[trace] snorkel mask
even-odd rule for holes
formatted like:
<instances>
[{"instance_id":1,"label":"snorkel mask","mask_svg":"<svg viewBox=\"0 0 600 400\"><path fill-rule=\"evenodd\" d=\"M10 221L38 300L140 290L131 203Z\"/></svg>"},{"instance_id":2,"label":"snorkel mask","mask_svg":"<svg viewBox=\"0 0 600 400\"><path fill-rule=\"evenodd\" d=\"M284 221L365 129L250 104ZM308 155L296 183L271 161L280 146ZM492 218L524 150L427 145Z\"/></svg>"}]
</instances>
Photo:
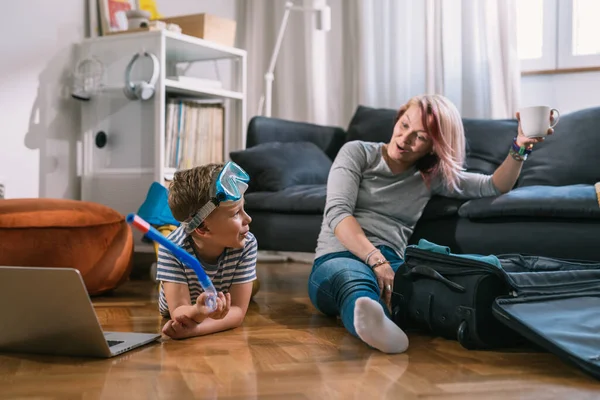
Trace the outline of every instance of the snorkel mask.
<instances>
[{"instance_id":1,"label":"snorkel mask","mask_svg":"<svg viewBox=\"0 0 600 400\"><path fill-rule=\"evenodd\" d=\"M192 216L183 223L186 233L189 234L199 227L206 218L223 202L231 201L236 202L241 199L248 187L249 176L240 166L230 160L225 165L219 174L215 182L214 190L214 194L209 201Z\"/></svg>"}]
</instances>

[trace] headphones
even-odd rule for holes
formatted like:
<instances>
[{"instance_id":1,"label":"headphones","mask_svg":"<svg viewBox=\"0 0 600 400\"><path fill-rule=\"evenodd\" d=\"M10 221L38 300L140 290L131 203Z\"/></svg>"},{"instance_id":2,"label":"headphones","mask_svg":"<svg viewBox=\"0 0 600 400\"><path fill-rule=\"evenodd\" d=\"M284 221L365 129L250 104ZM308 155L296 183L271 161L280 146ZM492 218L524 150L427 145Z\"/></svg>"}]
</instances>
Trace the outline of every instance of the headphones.
<instances>
[{"instance_id":1,"label":"headphones","mask_svg":"<svg viewBox=\"0 0 600 400\"><path fill-rule=\"evenodd\" d=\"M124 93L127 98L133 100L148 100L155 94L155 88L159 75L159 60L153 53L143 51L145 52L135 54L127 66L125 74L125 84ZM140 56L149 57L152 61L153 69L152 76L149 81L131 82L130 76L133 66Z\"/></svg>"}]
</instances>

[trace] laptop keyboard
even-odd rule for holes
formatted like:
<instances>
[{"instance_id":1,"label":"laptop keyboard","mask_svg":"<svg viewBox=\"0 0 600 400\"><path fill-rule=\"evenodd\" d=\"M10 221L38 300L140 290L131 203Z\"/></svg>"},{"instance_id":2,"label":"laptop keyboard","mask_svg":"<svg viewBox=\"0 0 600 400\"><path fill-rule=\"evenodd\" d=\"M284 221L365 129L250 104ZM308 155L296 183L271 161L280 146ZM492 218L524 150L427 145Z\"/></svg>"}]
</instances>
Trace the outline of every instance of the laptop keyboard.
<instances>
[{"instance_id":1,"label":"laptop keyboard","mask_svg":"<svg viewBox=\"0 0 600 400\"><path fill-rule=\"evenodd\" d=\"M107 340L108 346L111 347L112 347L119 344L123 343L125 341L111 340Z\"/></svg>"}]
</instances>

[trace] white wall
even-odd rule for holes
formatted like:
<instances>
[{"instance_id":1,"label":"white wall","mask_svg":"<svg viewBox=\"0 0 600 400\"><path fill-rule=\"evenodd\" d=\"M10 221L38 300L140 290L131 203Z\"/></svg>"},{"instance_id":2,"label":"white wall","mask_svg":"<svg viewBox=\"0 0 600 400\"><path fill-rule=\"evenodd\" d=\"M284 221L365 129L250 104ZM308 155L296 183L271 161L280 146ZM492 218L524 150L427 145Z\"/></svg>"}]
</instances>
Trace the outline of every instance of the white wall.
<instances>
[{"instance_id":1,"label":"white wall","mask_svg":"<svg viewBox=\"0 0 600 400\"><path fill-rule=\"evenodd\" d=\"M586 72L584 73L546 75L524 76L521 81L522 82L521 95L521 106L542 105L547 105L558 109L564 115L573 111L595 106L600 106L600 72Z\"/></svg>"},{"instance_id":2,"label":"white wall","mask_svg":"<svg viewBox=\"0 0 600 400\"><path fill-rule=\"evenodd\" d=\"M61 0L60 8L54 1L42 0L8 1L3 8L4 19L0 27L0 47L2 59L0 66L0 120L2 124L0 131L0 183L5 184L5 198L44 197L79 199L80 185L76 173L76 134L79 123L79 103L70 98L70 74L74 61L72 53L73 45L84 38L87 17L85 5L88 0ZM158 8L163 15L168 16L206 12L226 18L236 19L236 0L157 0ZM226 68L221 74L230 78L230 73Z\"/></svg>"},{"instance_id":3,"label":"white wall","mask_svg":"<svg viewBox=\"0 0 600 400\"><path fill-rule=\"evenodd\" d=\"M199 13L208 13L223 18L236 19L236 0L156 0L157 6L160 13L165 17L169 17Z\"/></svg>"},{"instance_id":4,"label":"white wall","mask_svg":"<svg viewBox=\"0 0 600 400\"><path fill-rule=\"evenodd\" d=\"M71 100L67 90L69 69L72 63L72 44L84 38L85 20L85 2L80 0L64 0L60 7L46 0L8 1L3 8L4 17L0 29L0 45L2 60L0 64L0 120L2 124L0 131L0 181L6 185L6 198L25 197L60 197L71 198L78 194L79 188L75 175L75 140L74 133L79 122L78 104Z\"/></svg>"}]
</instances>

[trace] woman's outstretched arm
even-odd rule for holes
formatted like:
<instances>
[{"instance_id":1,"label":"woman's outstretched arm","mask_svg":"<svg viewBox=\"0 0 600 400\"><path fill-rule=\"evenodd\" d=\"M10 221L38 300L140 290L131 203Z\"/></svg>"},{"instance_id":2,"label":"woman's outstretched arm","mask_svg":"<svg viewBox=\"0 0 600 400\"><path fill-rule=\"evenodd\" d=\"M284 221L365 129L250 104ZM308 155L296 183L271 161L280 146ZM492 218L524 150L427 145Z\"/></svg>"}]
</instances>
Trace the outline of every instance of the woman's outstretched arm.
<instances>
[{"instance_id":1,"label":"woman's outstretched arm","mask_svg":"<svg viewBox=\"0 0 600 400\"><path fill-rule=\"evenodd\" d=\"M501 193L507 193L514 187L521 172L523 161L523 157L513 151L510 151L503 163L495 171L492 178L494 184ZM524 135L521 126L519 113L517 113L518 127L518 133L515 141L516 147L531 148L534 144L542 142L545 138L530 138ZM553 129L549 127L548 134L549 135L553 133ZM552 117L550 114L550 124L552 124Z\"/></svg>"}]
</instances>

